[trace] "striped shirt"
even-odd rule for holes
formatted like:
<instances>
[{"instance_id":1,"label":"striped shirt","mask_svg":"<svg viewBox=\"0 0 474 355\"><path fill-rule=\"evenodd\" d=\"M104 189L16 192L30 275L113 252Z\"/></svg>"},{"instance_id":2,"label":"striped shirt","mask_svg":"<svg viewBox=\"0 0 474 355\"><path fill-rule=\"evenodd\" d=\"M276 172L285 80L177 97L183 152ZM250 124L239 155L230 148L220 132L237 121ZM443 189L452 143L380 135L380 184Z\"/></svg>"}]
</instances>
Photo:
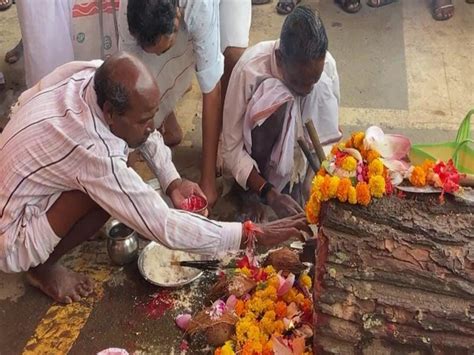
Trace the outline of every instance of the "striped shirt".
<instances>
[{"instance_id":1,"label":"striped shirt","mask_svg":"<svg viewBox=\"0 0 474 355\"><path fill-rule=\"evenodd\" d=\"M22 94L14 107L9 122L0 136L0 250L0 258L5 258L14 247L19 229L33 215L45 213L63 191L79 190L87 194L99 205L111 215L135 230L145 237L171 248L212 255L222 251L239 249L242 224L212 221L197 215L169 208L157 192L143 181L135 171L127 166L129 149L125 141L113 134L104 120L101 109L97 106L95 90L93 86L94 74L101 61L73 62L63 65L44 78L36 85ZM180 177L171 160L171 152L164 144L160 134L155 131L139 149L156 175L164 191L172 181Z\"/></svg>"}]
</instances>

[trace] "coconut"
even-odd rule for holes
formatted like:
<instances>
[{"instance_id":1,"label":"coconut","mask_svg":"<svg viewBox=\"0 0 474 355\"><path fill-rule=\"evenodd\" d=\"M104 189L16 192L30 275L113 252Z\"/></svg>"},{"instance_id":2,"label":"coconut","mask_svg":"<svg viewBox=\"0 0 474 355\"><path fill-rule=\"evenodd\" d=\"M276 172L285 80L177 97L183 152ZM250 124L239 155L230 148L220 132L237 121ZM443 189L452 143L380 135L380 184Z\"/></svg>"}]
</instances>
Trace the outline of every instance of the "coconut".
<instances>
[{"instance_id":1,"label":"coconut","mask_svg":"<svg viewBox=\"0 0 474 355\"><path fill-rule=\"evenodd\" d=\"M281 271L285 273L292 273L297 275L306 269L305 265L300 261L298 253L286 247L284 247L270 252L264 262L264 266L270 265L274 267L276 271Z\"/></svg>"},{"instance_id":2,"label":"coconut","mask_svg":"<svg viewBox=\"0 0 474 355\"><path fill-rule=\"evenodd\" d=\"M225 275L215 284L214 284L208 294L207 301L213 302L215 300L221 298L227 298L228 296L233 295L237 297L241 297L250 292L257 286L257 283L253 280L243 275L236 275L229 279Z\"/></svg>"},{"instance_id":3,"label":"coconut","mask_svg":"<svg viewBox=\"0 0 474 355\"><path fill-rule=\"evenodd\" d=\"M230 339L235 330L235 326L227 323L219 323L209 327L205 331L206 340L209 345L218 347L223 345L226 341Z\"/></svg>"}]
</instances>

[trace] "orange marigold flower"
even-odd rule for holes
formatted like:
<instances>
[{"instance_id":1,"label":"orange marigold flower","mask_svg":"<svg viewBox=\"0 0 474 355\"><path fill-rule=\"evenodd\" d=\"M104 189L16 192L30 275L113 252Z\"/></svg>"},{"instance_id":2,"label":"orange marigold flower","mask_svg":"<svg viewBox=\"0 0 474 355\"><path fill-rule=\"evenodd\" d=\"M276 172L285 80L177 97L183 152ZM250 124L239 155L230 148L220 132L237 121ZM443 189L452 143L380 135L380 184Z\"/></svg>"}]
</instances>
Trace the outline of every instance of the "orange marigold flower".
<instances>
[{"instance_id":1,"label":"orange marigold flower","mask_svg":"<svg viewBox=\"0 0 474 355\"><path fill-rule=\"evenodd\" d=\"M348 195L349 189L352 185L351 180L348 178L342 178L339 184L336 196L340 202L346 202L348 198Z\"/></svg>"},{"instance_id":2,"label":"orange marigold flower","mask_svg":"<svg viewBox=\"0 0 474 355\"><path fill-rule=\"evenodd\" d=\"M378 159L374 159L368 166L368 175L369 177L377 175L383 175L384 170L384 166L381 160L377 158Z\"/></svg>"},{"instance_id":3,"label":"orange marigold flower","mask_svg":"<svg viewBox=\"0 0 474 355\"><path fill-rule=\"evenodd\" d=\"M425 186L426 184L426 174L425 170L421 167L419 166L415 166L409 178L410 183L414 186L421 187Z\"/></svg>"},{"instance_id":4,"label":"orange marigold flower","mask_svg":"<svg viewBox=\"0 0 474 355\"><path fill-rule=\"evenodd\" d=\"M384 195L386 191L385 184L385 178L380 175L376 175L369 178L369 186L370 194L374 197L380 198Z\"/></svg>"},{"instance_id":5,"label":"orange marigold flower","mask_svg":"<svg viewBox=\"0 0 474 355\"><path fill-rule=\"evenodd\" d=\"M320 168L317 173L317 176L321 176L325 177L323 176L327 175L327 173L325 169L324 168Z\"/></svg>"},{"instance_id":6,"label":"orange marigold flower","mask_svg":"<svg viewBox=\"0 0 474 355\"><path fill-rule=\"evenodd\" d=\"M368 150L366 154L366 159L369 164L374 160L380 158L380 154L377 151L373 150Z\"/></svg>"},{"instance_id":7,"label":"orange marigold flower","mask_svg":"<svg viewBox=\"0 0 474 355\"><path fill-rule=\"evenodd\" d=\"M364 132L355 132L351 134L352 145L353 147L359 150L361 150L363 147L363 141L365 137L365 136Z\"/></svg>"},{"instance_id":8,"label":"orange marigold flower","mask_svg":"<svg viewBox=\"0 0 474 355\"><path fill-rule=\"evenodd\" d=\"M244 313L245 309L245 304L242 300L238 299L235 306L234 310L237 316L239 316L239 317Z\"/></svg>"},{"instance_id":9,"label":"orange marigold flower","mask_svg":"<svg viewBox=\"0 0 474 355\"><path fill-rule=\"evenodd\" d=\"M330 196L330 185L331 177L330 179L329 175L326 175L321 185L319 190L321 195L321 201L325 201L329 200Z\"/></svg>"},{"instance_id":10,"label":"orange marigold flower","mask_svg":"<svg viewBox=\"0 0 474 355\"><path fill-rule=\"evenodd\" d=\"M425 160L421 166L422 169L424 170L426 175L428 175L429 172L432 171L433 167L435 166L435 162L427 159L428 160Z\"/></svg>"},{"instance_id":11,"label":"orange marigold flower","mask_svg":"<svg viewBox=\"0 0 474 355\"><path fill-rule=\"evenodd\" d=\"M370 201L371 201L371 197L369 189L368 184L364 182L359 182L356 186L357 202L362 205L365 206L369 205Z\"/></svg>"},{"instance_id":12,"label":"orange marigold flower","mask_svg":"<svg viewBox=\"0 0 474 355\"><path fill-rule=\"evenodd\" d=\"M348 193L348 202L351 204L356 204L357 202L357 197L356 188L351 185L349 188Z\"/></svg>"},{"instance_id":13,"label":"orange marigold flower","mask_svg":"<svg viewBox=\"0 0 474 355\"><path fill-rule=\"evenodd\" d=\"M336 154L339 150L339 144L337 143L333 145L331 149L331 152L329 152L333 155L337 155Z\"/></svg>"},{"instance_id":14,"label":"orange marigold flower","mask_svg":"<svg viewBox=\"0 0 474 355\"><path fill-rule=\"evenodd\" d=\"M350 156L345 156L347 157L343 158L341 165L342 169L343 169L349 172L354 172L357 167L357 161L354 157Z\"/></svg>"},{"instance_id":15,"label":"orange marigold flower","mask_svg":"<svg viewBox=\"0 0 474 355\"><path fill-rule=\"evenodd\" d=\"M278 318L284 318L287 314L287 307L286 303L282 301L278 301L275 305L275 311Z\"/></svg>"}]
</instances>

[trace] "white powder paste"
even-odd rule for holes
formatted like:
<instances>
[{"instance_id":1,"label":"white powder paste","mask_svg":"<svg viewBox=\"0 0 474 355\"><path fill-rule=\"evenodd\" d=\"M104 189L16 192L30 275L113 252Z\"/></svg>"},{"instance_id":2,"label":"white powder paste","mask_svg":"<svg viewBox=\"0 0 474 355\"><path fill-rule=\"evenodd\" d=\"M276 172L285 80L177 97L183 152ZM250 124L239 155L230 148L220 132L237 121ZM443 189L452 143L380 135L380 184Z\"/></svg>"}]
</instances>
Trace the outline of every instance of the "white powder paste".
<instances>
[{"instance_id":1,"label":"white powder paste","mask_svg":"<svg viewBox=\"0 0 474 355\"><path fill-rule=\"evenodd\" d=\"M157 243L153 242L153 246L149 248L144 256L143 263L143 271L148 279L156 283L163 285L172 285L182 283L191 279L198 275L201 271L197 269L172 265L171 262L176 262L190 260L200 260L200 255L190 253L182 251L171 250Z\"/></svg>"}]
</instances>

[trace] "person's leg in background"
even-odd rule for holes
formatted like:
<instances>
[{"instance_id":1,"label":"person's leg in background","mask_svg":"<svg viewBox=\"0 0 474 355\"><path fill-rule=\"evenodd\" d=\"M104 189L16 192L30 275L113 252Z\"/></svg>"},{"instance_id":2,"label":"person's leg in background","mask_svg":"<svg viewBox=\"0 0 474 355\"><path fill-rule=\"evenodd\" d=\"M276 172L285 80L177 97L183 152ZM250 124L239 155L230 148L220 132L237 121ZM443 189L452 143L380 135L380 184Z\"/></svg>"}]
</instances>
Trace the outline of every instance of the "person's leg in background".
<instances>
[{"instance_id":1,"label":"person's leg in background","mask_svg":"<svg viewBox=\"0 0 474 355\"><path fill-rule=\"evenodd\" d=\"M251 20L251 0L221 0L220 5L220 17L221 49L224 55L224 73L221 80L222 105L224 102L225 96L230 76L235 65L245 50L248 46Z\"/></svg>"},{"instance_id":2,"label":"person's leg in background","mask_svg":"<svg viewBox=\"0 0 474 355\"><path fill-rule=\"evenodd\" d=\"M74 60L74 54L72 40L72 9L74 4L74 0L53 0L45 2L36 0L17 0L17 9L22 35L25 60L25 76L27 88L37 83L42 77L50 73L57 67L70 61Z\"/></svg>"}]
</instances>

